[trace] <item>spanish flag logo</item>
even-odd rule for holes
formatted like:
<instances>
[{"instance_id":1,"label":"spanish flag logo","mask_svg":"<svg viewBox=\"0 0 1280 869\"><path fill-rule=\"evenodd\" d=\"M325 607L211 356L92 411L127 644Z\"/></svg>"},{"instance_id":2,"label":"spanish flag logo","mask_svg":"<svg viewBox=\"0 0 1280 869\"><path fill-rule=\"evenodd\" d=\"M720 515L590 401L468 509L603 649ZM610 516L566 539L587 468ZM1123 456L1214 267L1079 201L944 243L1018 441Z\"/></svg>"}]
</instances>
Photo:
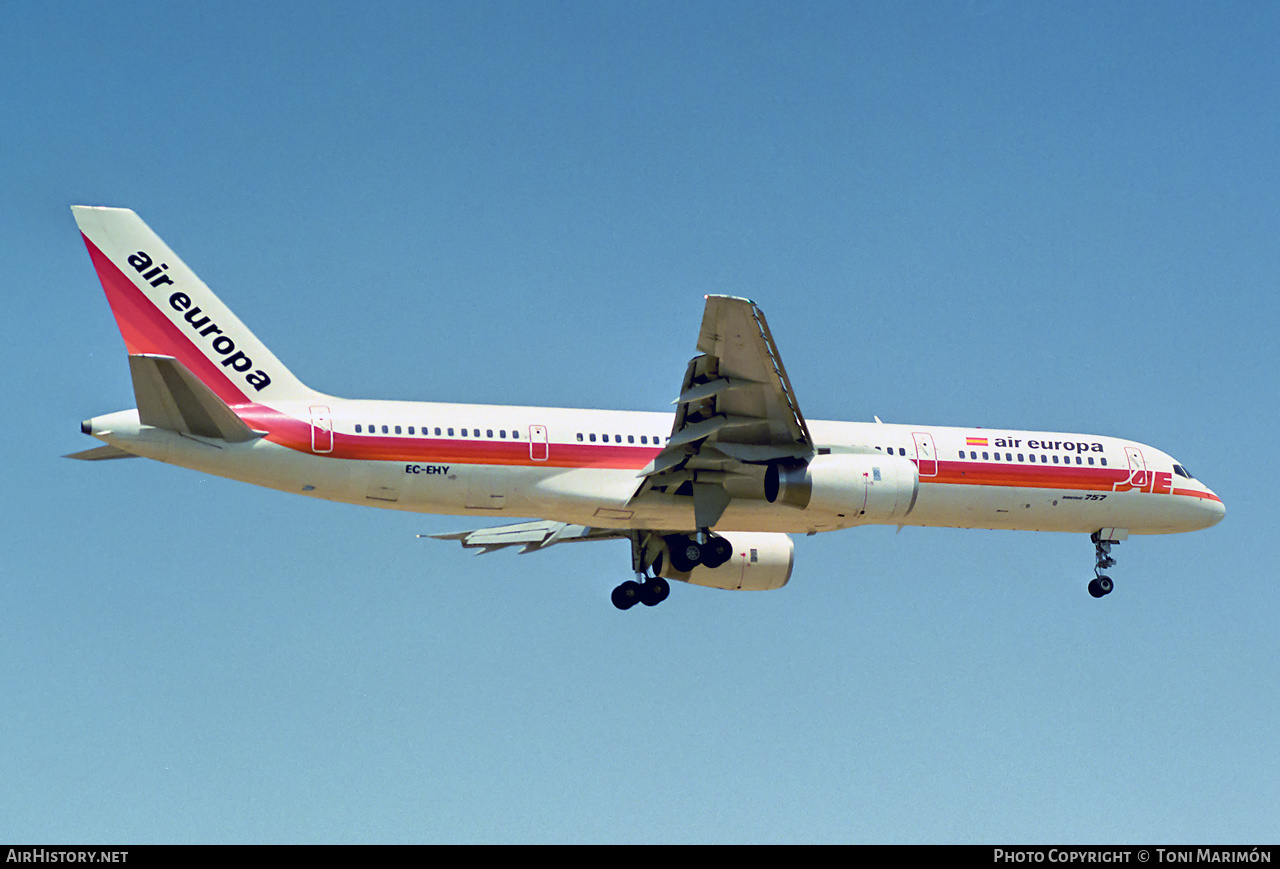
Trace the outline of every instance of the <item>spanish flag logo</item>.
<instances>
[{"instance_id":1,"label":"spanish flag logo","mask_svg":"<svg viewBox=\"0 0 1280 869\"><path fill-rule=\"evenodd\" d=\"M966 437L966 445L971 446L988 446L989 442L988 438L980 437Z\"/></svg>"}]
</instances>

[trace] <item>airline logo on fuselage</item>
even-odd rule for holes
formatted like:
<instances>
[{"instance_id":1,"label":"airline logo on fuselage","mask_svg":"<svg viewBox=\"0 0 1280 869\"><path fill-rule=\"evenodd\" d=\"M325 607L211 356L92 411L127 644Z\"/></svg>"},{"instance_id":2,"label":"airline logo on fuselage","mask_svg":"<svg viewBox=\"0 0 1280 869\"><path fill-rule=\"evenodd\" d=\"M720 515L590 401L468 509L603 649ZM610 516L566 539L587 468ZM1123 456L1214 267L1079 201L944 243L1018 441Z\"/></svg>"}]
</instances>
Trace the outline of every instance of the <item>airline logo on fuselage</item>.
<instances>
[{"instance_id":1,"label":"airline logo on fuselage","mask_svg":"<svg viewBox=\"0 0 1280 869\"><path fill-rule=\"evenodd\" d=\"M270 384L270 377L260 369L255 369L251 358L237 348L234 340L229 336L183 292L177 290L170 295L168 300L170 307L181 315L187 326L201 338L212 339L207 344L221 358L219 362L222 366L244 374L246 382L258 392ZM168 266L164 263L157 263L143 250L128 257L127 261L151 287L157 288L163 285L177 286L167 272Z\"/></svg>"},{"instance_id":2,"label":"airline logo on fuselage","mask_svg":"<svg viewBox=\"0 0 1280 869\"><path fill-rule=\"evenodd\" d=\"M1024 447L1029 450L1045 450L1081 453L1092 452L1101 453L1105 451L1102 443L1098 442L1068 441L1053 441L1034 439L1027 439ZM1005 448L1023 448L1023 440L1019 438L994 438L991 446ZM987 438L967 437L965 445L987 445Z\"/></svg>"},{"instance_id":3,"label":"airline logo on fuselage","mask_svg":"<svg viewBox=\"0 0 1280 869\"><path fill-rule=\"evenodd\" d=\"M1159 494L1172 494L1172 472L1152 471L1138 468L1130 469L1130 475L1128 479L1122 482L1118 482L1113 485L1113 491L1118 492L1132 491Z\"/></svg>"}]
</instances>

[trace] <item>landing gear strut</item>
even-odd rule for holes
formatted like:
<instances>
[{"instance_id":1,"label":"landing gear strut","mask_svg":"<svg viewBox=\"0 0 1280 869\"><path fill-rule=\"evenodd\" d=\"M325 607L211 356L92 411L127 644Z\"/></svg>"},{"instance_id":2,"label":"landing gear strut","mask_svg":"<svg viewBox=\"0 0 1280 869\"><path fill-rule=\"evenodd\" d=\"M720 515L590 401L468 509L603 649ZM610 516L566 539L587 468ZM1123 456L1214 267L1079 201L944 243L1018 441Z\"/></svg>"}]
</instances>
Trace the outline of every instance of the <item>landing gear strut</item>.
<instances>
[{"instance_id":1,"label":"landing gear strut","mask_svg":"<svg viewBox=\"0 0 1280 869\"><path fill-rule=\"evenodd\" d=\"M668 597L670 592L669 583L662 576L664 560L664 552L656 535L642 531L631 536L633 566L637 579L626 581L613 590L611 597L612 603L620 610L628 610L638 602L651 607L660 603Z\"/></svg>"},{"instance_id":2,"label":"landing gear strut","mask_svg":"<svg viewBox=\"0 0 1280 869\"><path fill-rule=\"evenodd\" d=\"M1091 539L1095 546L1096 561L1095 568L1095 578L1088 583L1088 591L1094 598L1100 598L1110 593L1114 586L1110 577L1102 573L1103 570L1108 569L1116 564L1116 560L1110 555L1112 545L1120 541L1104 539L1100 531L1092 534Z\"/></svg>"}]
</instances>

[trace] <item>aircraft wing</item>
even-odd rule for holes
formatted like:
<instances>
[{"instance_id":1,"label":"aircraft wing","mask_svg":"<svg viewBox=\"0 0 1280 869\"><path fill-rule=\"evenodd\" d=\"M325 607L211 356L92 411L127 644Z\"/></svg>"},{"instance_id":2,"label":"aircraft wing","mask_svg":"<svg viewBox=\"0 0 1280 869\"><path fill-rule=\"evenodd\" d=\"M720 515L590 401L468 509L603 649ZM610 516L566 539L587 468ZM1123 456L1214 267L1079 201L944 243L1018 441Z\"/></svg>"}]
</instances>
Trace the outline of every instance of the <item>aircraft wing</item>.
<instances>
[{"instance_id":1,"label":"aircraft wing","mask_svg":"<svg viewBox=\"0 0 1280 869\"><path fill-rule=\"evenodd\" d=\"M521 554L535 551L557 543L621 538L627 535L623 532L547 520L533 521L468 531L417 536L446 540L459 540L464 548L478 548L484 554L511 546L521 546Z\"/></svg>"},{"instance_id":2,"label":"aircraft wing","mask_svg":"<svg viewBox=\"0 0 1280 869\"><path fill-rule=\"evenodd\" d=\"M710 528L722 515L737 488L754 488L765 464L782 459L806 460L814 454L814 445L762 310L745 298L708 295L697 345L699 354L689 362L680 393L671 438L661 453L640 473L643 478L635 497L653 489L693 497L697 527Z\"/></svg>"}]
</instances>

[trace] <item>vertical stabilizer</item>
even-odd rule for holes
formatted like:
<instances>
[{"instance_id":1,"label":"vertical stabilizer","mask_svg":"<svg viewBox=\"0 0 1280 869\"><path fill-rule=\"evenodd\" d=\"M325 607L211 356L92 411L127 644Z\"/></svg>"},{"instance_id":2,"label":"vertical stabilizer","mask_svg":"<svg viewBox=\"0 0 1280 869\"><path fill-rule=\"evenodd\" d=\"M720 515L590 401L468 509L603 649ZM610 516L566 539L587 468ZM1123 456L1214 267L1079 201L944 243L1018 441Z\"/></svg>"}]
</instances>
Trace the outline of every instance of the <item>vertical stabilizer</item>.
<instances>
[{"instance_id":1,"label":"vertical stabilizer","mask_svg":"<svg viewBox=\"0 0 1280 869\"><path fill-rule=\"evenodd\" d=\"M71 208L84 238L130 356L150 355L173 357L228 405L265 404L310 398L317 395L297 379L131 209L75 206Z\"/></svg>"}]
</instances>

